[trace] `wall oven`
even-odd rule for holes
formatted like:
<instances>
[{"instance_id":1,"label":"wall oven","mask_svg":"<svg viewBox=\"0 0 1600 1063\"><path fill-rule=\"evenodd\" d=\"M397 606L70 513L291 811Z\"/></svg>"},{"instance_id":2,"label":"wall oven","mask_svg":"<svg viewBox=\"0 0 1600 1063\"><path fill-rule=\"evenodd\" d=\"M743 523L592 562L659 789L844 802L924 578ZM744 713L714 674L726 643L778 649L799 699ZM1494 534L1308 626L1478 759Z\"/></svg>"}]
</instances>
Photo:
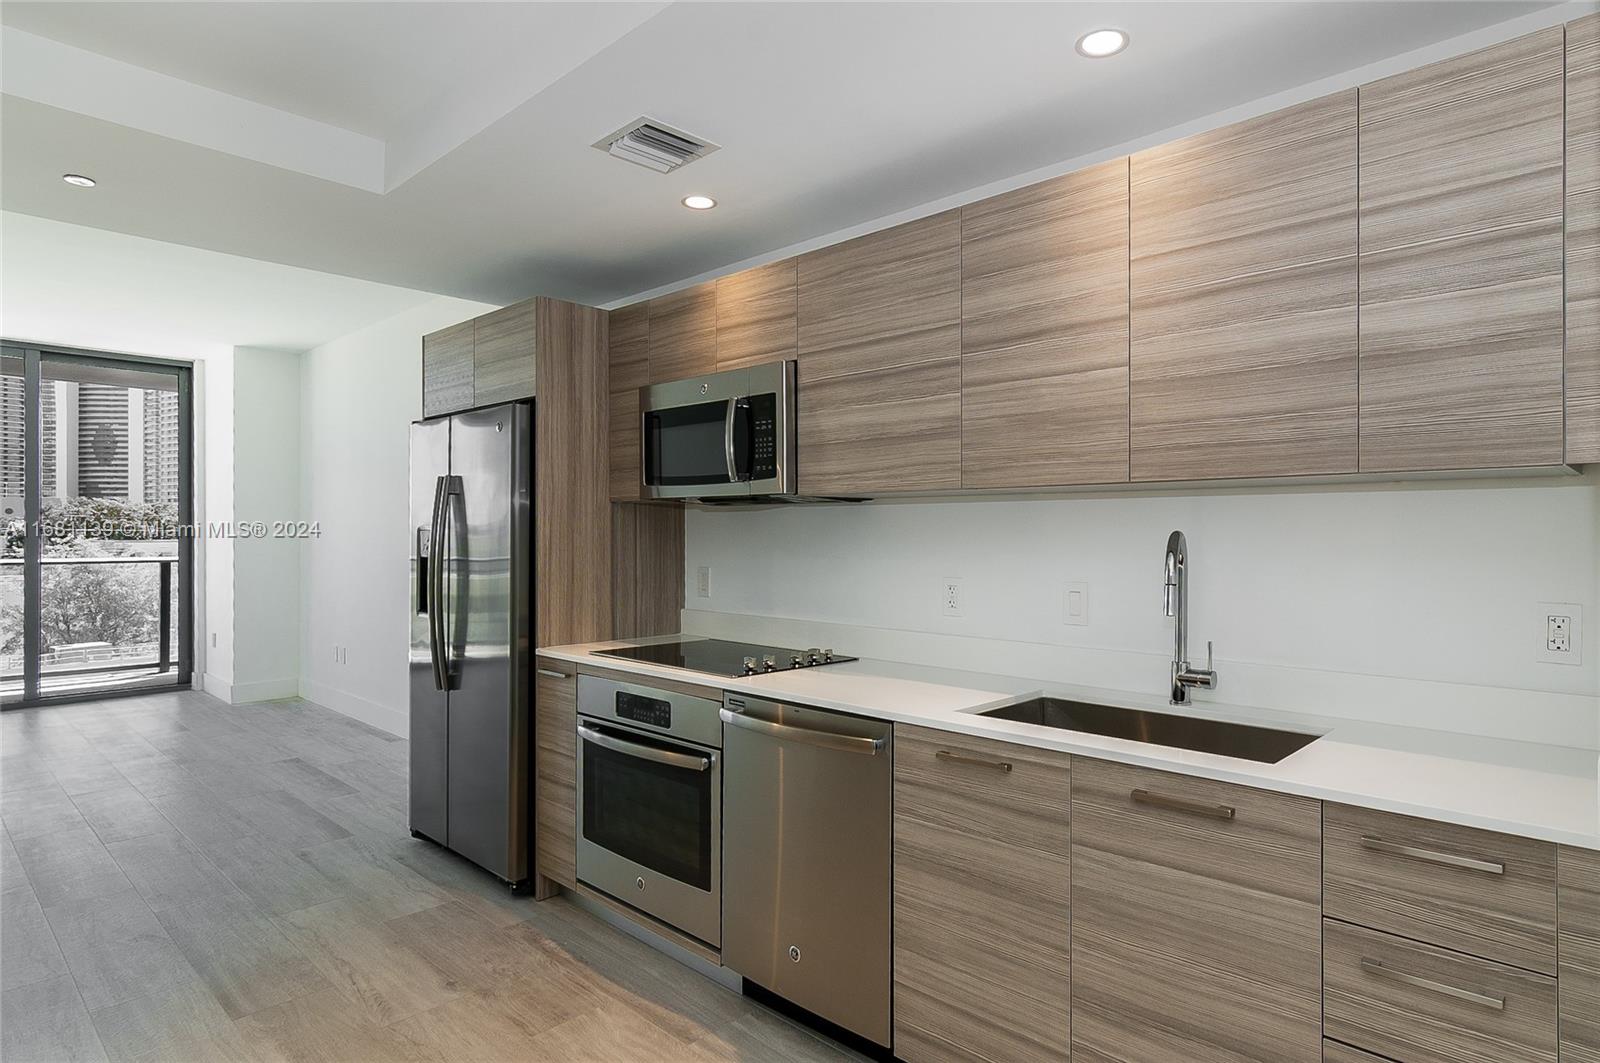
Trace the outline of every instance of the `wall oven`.
<instances>
[{"instance_id":1,"label":"wall oven","mask_svg":"<svg viewBox=\"0 0 1600 1063\"><path fill-rule=\"evenodd\" d=\"M716 948L721 945L721 858L722 728L718 701L590 676L578 677L577 810L576 868L578 880Z\"/></svg>"},{"instance_id":2,"label":"wall oven","mask_svg":"<svg viewBox=\"0 0 1600 1063\"><path fill-rule=\"evenodd\" d=\"M791 359L646 387L641 394L643 491L650 498L725 498L787 496L796 493L795 396L796 363Z\"/></svg>"}]
</instances>

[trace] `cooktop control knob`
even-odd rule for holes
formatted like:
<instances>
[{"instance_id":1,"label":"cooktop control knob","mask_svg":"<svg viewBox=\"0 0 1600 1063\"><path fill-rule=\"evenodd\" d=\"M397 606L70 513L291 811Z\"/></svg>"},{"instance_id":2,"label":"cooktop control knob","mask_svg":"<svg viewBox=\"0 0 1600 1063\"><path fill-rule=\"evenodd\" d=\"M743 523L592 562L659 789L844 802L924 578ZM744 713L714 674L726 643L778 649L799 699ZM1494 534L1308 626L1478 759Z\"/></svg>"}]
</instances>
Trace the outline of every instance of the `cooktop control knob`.
<instances>
[{"instance_id":1,"label":"cooktop control knob","mask_svg":"<svg viewBox=\"0 0 1600 1063\"><path fill-rule=\"evenodd\" d=\"M745 656L743 659L743 667L745 674L750 674L757 671L757 658L753 656Z\"/></svg>"},{"instance_id":2,"label":"cooktop control knob","mask_svg":"<svg viewBox=\"0 0 1600 1063\"><path fill-rule=\"evenodd\" d=\"M772 671L777 669L777 663L775 655L768 654L764 656L763 664L766 671Z\"/></svg>"},{"instance_id":3,"label":"cooktop control knob","mask_svg":"<svg viewBox=\"0 0 1600 1063\"><path fill-rule=\"evenodd\" d=\"M825 648L823 651L823 661L832 661L834 656L832 648Z\"/></svg>"},{"instance_id":4,"label":"cooktop control knob","mask_svg":"<svg viewBox=\"0 0 1600 1063\"><path fill-rule=\"evenodd\" d=\"M804 661L802 655L798 653L795 653L790 655L790 666L793 668L799 668L804 666Z\"/></svg>"},{"instance_id":5,"label":"cooktop control knob","mask_svg":"<svg viewBox=\"0 0 1600 1063\"><path fill-rule=\"evenodd\" d=\"M808 663L814 665L821 663L821 649L814 647L806 649L805 653Z\"/></svg>"}]
</instances>

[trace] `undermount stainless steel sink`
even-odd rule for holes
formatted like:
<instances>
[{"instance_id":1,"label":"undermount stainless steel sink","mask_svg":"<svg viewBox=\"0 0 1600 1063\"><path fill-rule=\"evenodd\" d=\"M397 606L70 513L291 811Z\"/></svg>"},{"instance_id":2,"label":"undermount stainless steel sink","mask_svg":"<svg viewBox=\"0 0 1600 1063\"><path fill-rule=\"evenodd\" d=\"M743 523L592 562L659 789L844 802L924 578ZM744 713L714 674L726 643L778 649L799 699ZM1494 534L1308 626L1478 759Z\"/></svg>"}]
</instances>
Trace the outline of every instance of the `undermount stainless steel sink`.
<instances>
[{"instance_id":1,"label":"undermount stainless steel sink","mask_svg":"<svg viewBox=\"0 0 1600 1063\"><path fill-rule=\"evenodd\" d=\"M986 717L1234 757L1265 763L1277 763L1317 739L1318 735L1149 711L1115 707L1044 697L979 713Z\"/></svg>"}]
</instances>

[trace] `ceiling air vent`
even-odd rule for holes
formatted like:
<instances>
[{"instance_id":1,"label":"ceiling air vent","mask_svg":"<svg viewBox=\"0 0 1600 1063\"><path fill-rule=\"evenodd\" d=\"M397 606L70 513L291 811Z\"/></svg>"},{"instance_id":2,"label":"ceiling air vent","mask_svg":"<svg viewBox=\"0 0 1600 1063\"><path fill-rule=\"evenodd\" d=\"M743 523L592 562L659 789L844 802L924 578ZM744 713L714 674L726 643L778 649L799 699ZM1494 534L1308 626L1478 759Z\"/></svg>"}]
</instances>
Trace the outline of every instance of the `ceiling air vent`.
<instances>
[{"instance_id":1,"label":"ceiling air vent","mask_svg":"<svg viewBox=\"0 0 1600 1063\"><path fill-rule=\"evenodd\" d=\"M668 173L716 150L719 146L650 119L640 118L592 145L617 158L663 173Z\"/></svg>"}]
</instances>

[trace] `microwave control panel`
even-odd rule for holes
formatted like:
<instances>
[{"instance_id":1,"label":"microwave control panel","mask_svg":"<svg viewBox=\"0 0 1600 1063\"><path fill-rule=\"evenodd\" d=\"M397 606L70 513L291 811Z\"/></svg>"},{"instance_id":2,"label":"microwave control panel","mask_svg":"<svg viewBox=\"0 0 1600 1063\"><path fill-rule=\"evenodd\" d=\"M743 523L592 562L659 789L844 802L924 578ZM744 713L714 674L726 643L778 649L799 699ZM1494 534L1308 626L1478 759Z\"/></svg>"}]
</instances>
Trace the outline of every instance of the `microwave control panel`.
<instances>
[{"instance_id":1,"label":"microwave control panel","mask_svg":"<svg viewBox=\"0 0 1600 1063\"><path fill-rule=\"evenodd\" d=\"M776 477L778 472L777 439L777 395L772 393L753 395L749 400L749 406L752 425L753 447L751 479L759 481Z\"/></svg>"},{"instance_id":2,"label":"microwave control panel","mask_svg":"<svg viewBox=\"0 0 1600 1063\"><path fill-rule=\"evenodd\" d=\"M617 718L665 729L671 727L672 710L669 702L626 692L618 691L616 695L615 709Z\"/></svg>"}]
</instances>

